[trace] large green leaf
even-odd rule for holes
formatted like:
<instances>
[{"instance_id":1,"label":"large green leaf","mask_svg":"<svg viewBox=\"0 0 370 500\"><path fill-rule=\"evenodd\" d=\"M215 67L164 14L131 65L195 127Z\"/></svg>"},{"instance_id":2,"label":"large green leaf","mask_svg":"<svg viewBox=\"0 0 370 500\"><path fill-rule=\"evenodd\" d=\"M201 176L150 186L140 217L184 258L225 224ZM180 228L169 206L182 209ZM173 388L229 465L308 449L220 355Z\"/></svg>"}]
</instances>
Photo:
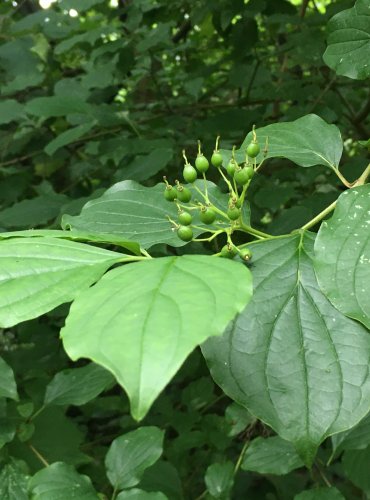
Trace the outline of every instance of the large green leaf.
<instances>
[{"instance_id":1,"label":"large green leaf","mask_svg":"<svg viewBox=\"0 0 370 500\"><path fill-rule=\"evenodd\" d=\"M64 328L61 333L66 351L73 360L82 357L89 358L111 371L130 396L132 414L137 419L143 418L153 402L193 349L210 336L221 334L231 319L242 310L251 297L252 288L250 271L243 264L209 256L191 255L153 259L120 267L109 272L94 287L80 294L72 306Z\"/></svg>"},{"instance_id":2,"label":"large green leaf","mask_svg":"<svg viewBox=\"0 0 370 500\"><path fill-rule=\"evenodd\" d=\"M84 207L79 216L64 215L62 224L65 229L80 230L88 232L98 231L100 234L119 235L123 238L139 242L142 247L147 248L159 243L165 243L175 247L185 245L171 229L171 225L168 221L167 216L177 220L177 209L174 203L167 202L163 197L164 183L149 188L132 181L123 181L116 184L109 189L99 198L89 201ZM221 193L213 183L207 182L210 201L222 209L227 208L228 195ZM195 225L204 227L204 231L200 229L194 229L194 236L207 231L208 227L197 220ZM194 200L203 201L193 187L189 185ZM203 181L197 180L196 186L203 189ZM219 223L217 227L223 227Z\"/></svg>"},{"instance_id":3,"label":"large green leaf","mask_svg":"<svg viewBox=\"0 0 370 500\"><path fill-rule=\"evenodd\" d=\"M111 445L106 456L105 463L109 480L116 491L135 486L139 483L144 471L158 460L162 453L163 449L163 444L164 432L157 428L148 426L139 428L131 432L125 434L115 439Z\"/></svg>"},{"instance_id":4,"label":"large green leaf","mask_svg":"<svg viewBox=\"0 0 370 500\"><path fill-rule=\"evenodd\" d=\"M8 327L29 319L35 318L51 310L62 303L71 301L84 289L100 278L105 271L116 262L124 261L128 256L80 243L65 240L45 237L47 238L16 238L0 241L0 326Z\"/></svg>"},{"instance_id":5,"label":"large green leaf","mask_svg":"<svg viewBox=\"0 0 370 500\"><path fill-rule=\"evenodd\" d=\"M0 240L4 239L17 238L44 237L48 237L64 239L75 241L78 241L113 244L125 248L135 254L140 256L140 244L130 241L126 241L118 235L101 234L96 232L87 232L74 230L72 231L63 230L43 229L38 230L30 229L31 230L4 232L0 232Z\"/></svg>"},{"instance_id":6,"label":"large green leaf","mask_svg":"<svg viewBox=\"0 0 370 500\"><path fill-rule=\"evenodd\" d=\"M326 295L334 305L338 309L344 314L361 322L370 329L370 184L347 190L339 197L335 211L331 219L322 223L315 244L315 269L320 286Z\"/></svg>"},{"instance_id":7,"label":"large green leaf","mask_svg":"<svg viewBox=\"0 0 370 500\"><path fill-rule=\"evenodd\" d=\"M202 348L214 379L230 397L249 409L252 413L275 429L282 438L292 442L306 464L311 464L318 446L327 436L351 428L367 413L370 403L370 376L368 370L370 355L370 337L364 328L335 309L319 288L313 268L313 235L282 237L249 245L253 252L253 275L255 287L251 302L229 327L223 337L209 339Z\"/></svg>"},{"instance_id":8,"label":"large green leaf","mask_svg":"<svg viewBox=\"0 0 370 500\"><path fill-rule=\"evenodd\" d=\"M28 500L29 498L27 494L27 485L28 477L18 465L15 461L14 462L7 464L3 466L0 472L0 496L1 500Z\"/></svg>"},{"instance_id":9,"label":"large green leaf","mask_svg":"<svg viewBox=\"0 0 370 500\"><path fill-rule=\"evenodd\" d=\"M323 165L332 168L338 168L339 162L342 154L343 146L340 132L336 126L328 124L318 116L313 114L309 114L291 122L282 122L269 125L256 129L257 139L261 146L261 152L257 158L260 162L263 156L263 150L267 138L268 140L268 152L265 158L284 157L303 167L309 167L317 165ZM246 137L242 144L241 148L236 152L236 157L238 161L244 161L246 148L252 139L251 131Z\"/></svg>"},{"instance_id":10,"label":"large green leaf","mask_svg":"<svg viewBox=\"0 0 370 500\"><path fill-rule=\"evenodd\" d=\"M324 62L339 75L345 76L355 79L364 79L370 76L370 8L368 0L357 0L354 7L340 12L330 19L327 26L328 32L328 46L323 56Z\"/></svg>"},{"instance_id":11,"label":"large green leaf","mask_svg":"<svg viewBox=\"0 0 370 500\"><path fill-rule=\"evenodd\" d=\"M82 405L95 398L109 385L114 381L113 377L108 371L97 365L91 363L84 367L65 370L56 374L46 388L44 403L46 405Z\"/></svg>"},{"instance_id":12,"label":"large green leaf","mask_svg":"<svg viewBox=\"0 0 370 500\"><path fill-rule=\"evenodd\" d=\"M18 398L17 390L17 386L14 377L13 371L9 365L0 357L0 397L5 397L17 400Z\"/></svg>"},{"instance_id":13,"label":"large green leaf","mask_svg":"<svg viewBox=\"0 0 370 500\"><path fill-rule=\"evenodd\" d=\"M29 489L33 500L59 500L71 498L75 498L79 500L97 500L100 498L95 491L90 480L87 476L78 474L73 467L62 462L56 462L51 465L37 472L31 479L29 483Z\"/></svg>"},{"instance_id":14,"label":"large green leaf","mask_svg":"<svg viewBox=\"0 0 370 500\"><path fill-rule=\"evenodd\" d=\"M258 437L251 442L245 454L241 467L242 469L257 472L261 474L273 474L280 475L287 474L293 470L303 466L303 463L291 443L277 436L266 438Z\"/></svg>"}]
</instances>

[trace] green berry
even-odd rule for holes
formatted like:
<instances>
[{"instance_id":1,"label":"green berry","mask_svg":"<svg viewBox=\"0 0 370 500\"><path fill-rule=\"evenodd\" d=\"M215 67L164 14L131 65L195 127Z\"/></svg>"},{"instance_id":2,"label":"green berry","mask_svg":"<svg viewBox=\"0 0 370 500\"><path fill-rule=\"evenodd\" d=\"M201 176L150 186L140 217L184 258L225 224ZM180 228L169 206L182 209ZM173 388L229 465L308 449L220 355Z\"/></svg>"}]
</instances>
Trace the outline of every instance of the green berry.
<instances>
[{"instance_id":1,"label":"green berry","mask_svg":"<svg viewBox=\"0 0 370 500\"><path fill-rule=\"evenodd\" d=\"M181 211L178 216L178 221L179 221L181 225L187 226L191 224L192 220L192 216L190 213L183 211Z\"/></svg>"},{"instance_id":2,"label":"green berry","mask_svg":"<svg viewBox=\"0 0 370 500\"><path fill-rule=\"evenodd\" d=\"M244 167L248 173L249 177L250 180L253 176L255 172L252 166L250 165Z\"/></svg>"},{"instance_id":3,"label":"green berry","mask_svg":"<svg viewBox=\"0 0 370 500\"><path fill-rule=\"evenodd\" d=\"M227 211L227 216L228 216L230 220L237 220L240 216L240 209L238 208L234 205L235 206L230 206Z\"/></svg>"},{"instance_id":4,"label":"green berry","mask_svg":"<svg viewBox=\"0 0 370 500\"><path fill-rule=\"evenodd\" d=\"M198 155L195 161L195 165L197 169L200 173L204 173L208 170L209 166L209 163L206 157L202 154L198 154Z\"/></svg>"},{"instance_id":5,"label":"green berry","mask_svg":"<svg viewBox=\"0 0 370 500\"><path fill-rule=\"evenodd\" d=\"M181 185L177 187L177 199L181 202L186 203L190 201L192 196L190 191L189 189Z\"/></svg>"},{"instance_id":6,"label":"green berry","mask_svg":"<svg viewBox=\"0 0 370 500\"><path fill-rule=\"evenodd\" d=\"M237 253L234 247L231 247L231 246L227 244L223 246L220 253L221 257L228 258L233 258L236 254Z\"/></svg>"},{"instance_id":7,"label":"green berry","mask_svg":"<svg viewBox=\"0 0 370 500\"><path fill-rule=\"evenodd\" d=\"M248 146L246 151L248 156L251 158L253 158L257 157L260 151L260 147L258 143L255 142L251 142Z\"/></svg>"},{"instance_id":8,"label":"green berry","mask_svg":"<svg viewBox=\"0 0 370 500\"><path fill-rule=\"evenodd\" d=\"M211 160L212 165L218 168L222 166L223 160L222 154L218 151L214 151L212 155Z\"/></svg>"},{"instance_id":9,"label":"green berry","mask_svg":"<svg viewBox=\"0 0 370 500\"><path fill-rule=\"evenodd\" d=\"M226 168L227 172L230 177L233 177L235 173L237 165L235 161L232 159L231 159L228 164Z\"/></svg>"},{"instance_id":10,"label":"green berry","mask_svg":"<svg viewBox=\"0 0 370 500\"><path fill-rule=\"evenodd\" d=\"M249 181L250 177L250 173L246 166L240 169L235 171L234 178L238 185L244 185Z\"/></svg>"},{"instance_id":11,"label":"green berry","mask_svg":"<svg viewBox=\"0 0 370 500\"><path fill-rule=\"evenodd\" d=\"M177 234L180 239L187 242L192 240L193 238L193 233L192 229L188 226L185 226L181 225L177 230Z\"/></svg>"},{"instance_id":12,"label":"green berry","mask_svg":"<svg viewBox=\"0 0 370 500\"><path fill-rule=\"evenodd\" d=\"M190 164L186 164L184 167L183 172L183 177L185 181L189 183L193 183L197 178L197 172L195 168L191 165Z\"/></svg>"},{"instance_id":13,"label":"green berry","mask_svg":"<svg viewBox=\"0 0 370 500\"><path fill-rule=\"evenodd\" d=\"M164 196L167 201L173 201L176 199L177 195L177 191L172 186L168 185L167 185L164 191Z\"/></svg>"},{"instance_id":14,"label":"green berry","mask_svg":"<svg viewBox=\"0 0 370 500\"><path fill-rule=\"evenodd\" d=\"M252 253L249 248L245 248L241 250L240 250L239 254L242 260L246 261L246 262L250 261L252 257Z\"/></svg>"},{"instance_id":15,"label":"green berry","mask_svg":"<svg viewBox=\"0 0 370 500\"><path fill-rule=\"evenodd\" d=\"M216 217L216 215L215 211L211 208L202 208L200 212L200 220L205 224L211 224L215 221Z\"/></svg>"}]
</instances>

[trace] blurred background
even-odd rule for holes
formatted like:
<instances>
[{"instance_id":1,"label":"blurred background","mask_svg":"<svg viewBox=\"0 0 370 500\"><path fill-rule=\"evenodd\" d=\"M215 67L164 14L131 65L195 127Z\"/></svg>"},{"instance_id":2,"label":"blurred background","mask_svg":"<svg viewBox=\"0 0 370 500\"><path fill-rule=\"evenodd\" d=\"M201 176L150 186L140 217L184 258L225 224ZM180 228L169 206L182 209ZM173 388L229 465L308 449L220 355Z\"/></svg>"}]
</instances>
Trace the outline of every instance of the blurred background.
<instances>
[{"instance_id":1,"label":"blurred background","mask_svg":"<svg viewBox=\"0 0 370 500\"><path fill-rule=\"evenodd\" d=\"M341 0L180 0L2 0L0 7L0 231L39 227L59 227L61 213L77 214L85 203L115 182L130 178L150 186L160 182L164 173L172 179L179 175L183 162L181 151L185 148L190 159L196 154L196 140L201 138L206 153L211 154L217 134L221 135L221 147L229 149L240 144L254 123L257 128L277 121L290 121L309 113L315 113L339 127L345 142L344 172L351 180L364 168L366 151L356 141L369 138L370 91L363 82L338 76L324 64L322 57L326 46L326 22L337 12L353 6L353 1ZM273 160L251 186L253 224L272 233L286 232L306 222L337 197L340 187L337 178L321 167L307 169L297 168L286 160Z\"/></svg>"}]
</instances>

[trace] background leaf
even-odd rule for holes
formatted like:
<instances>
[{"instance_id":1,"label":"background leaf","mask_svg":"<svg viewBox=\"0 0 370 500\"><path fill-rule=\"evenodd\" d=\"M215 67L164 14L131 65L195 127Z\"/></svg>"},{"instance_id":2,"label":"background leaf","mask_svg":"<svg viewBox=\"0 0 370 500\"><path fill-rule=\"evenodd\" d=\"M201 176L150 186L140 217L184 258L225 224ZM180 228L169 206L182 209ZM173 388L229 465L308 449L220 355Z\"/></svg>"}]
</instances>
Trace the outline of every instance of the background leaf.
<instances>
[{"instance_id":1,"label":"background leaf","mask_svg":"<svg viewBox=\"0 0 370 500\"><path fill-rule=\"evenodd\" d=\"M87 476L78 474L72 466L61 462L56 462L36 473L31 479L29 483L29 489L33 500L59 500L63 498L77 498L80 500L98 500L99 498L92 485L91 481Z\"/></svg>"},{"instance_id":2,"label":"background leaf","mask_svg":"<svg viewBox=\"0 0 370 500\"><path fill-rule=\"evenodd\" d=\"M0 357L0 397L4 397L9 398L16 400L18 399L17 387L12 368Z\"/></svg>"},{"instance_id":3,"label":"background leaf","mask_svg":"<svg viewBox=\"0 0 370 500\"><path fill-rule=\"evenodd\" d=\"M345 450L364 449L370 446L370 415L368 415L363 419L354 427L351 430L341 433L335 435L331 437L333 448L333 454Z\"/></svg>"},{"instance_id":4,"label":"background leaf","mask_svg":"<svg viewBox=\"0 0 370 500\"><path fill-rule=\"evenodd\" d=\"M282 439L278 436L266 438L258 437L252 441L248 447L243 459L241 469L257 472L261 474L271 474L282 475L287 474L293 470L302 467L303 463L292 444Z\"/></svg>"},{"instance_id":5,"label":"background leaf","mask_svg":"<svg viewBox=\"0 0 370 500\"><path fill-rule=\"evenodd\" d=\"M149 492L135 488L134 488L126 491L122 491L117 497L117 500L166 500L168 497L161 492Z\"/></svg>"},{"instance_id":6,"label":"background leaf","mask_svg":"<svg viewBox=\"0 0 370 500\"><path fill-rule=\"evenodd\" d=\"M3 500L28 500L27 489L28 476L24 472L17 464L16 462L12 462L3 466L0 472L0 498Z\"/></svg>"},{"instance_id":7,"label":"background leaf","mask_svg":"<svg viewBox=\"0 0 370 500\"><path fill-rule=\"evenodd\" d=\"M370 271L370 184L344 191L339 198L333 215L330 220L322 222L315 244L315 269L320 287L336 308L346 315L359 321L370 329L370 299L369 295Z\"/></svg>"},{"instance_id":8,"label":"background leaf","mask_svg":"<svg viewBox=\"0 0 370 500\"><path fill-rule=\"evenodd\" d=\"M0 125L5 124L22 117L23 113L23 106L17 101L13 99L3 100L0 104Z\"/></svg>"},{"instance_id":9,"label":"background leaf","mask_svg":"<svg viewBox=\"0 0 370 500\"><path fill-rule=\"evenodd\" d=\"M67 130L59 135L54 139L50 142L49 142L45 148L46 153L51 156L59 149L69 144L74 142L82 137L94 127L95 121L90 123L86 123Z\"/></svg>"},{"instance_id":10,"label":"background leaf","mask_svg":"<svg viewBox=\"0 0 370 500\"><path fill-rule=\"evenodd\" d=\"M73 300L77 294L97 280L111 265L124 259L124 255L79 243L60 239L48 238L14 238L0 241L0 287L1 291L0 310L0 325L7 327L38 316L65 302Z\"/></svg>"},{"instance_id":11,"label":"background leaf","mask_svg":"<svg viewBox=\"0 0 370 500\"><path fill-rule=\"evenodd\" d=\"M44 402L45 405L82 405L95 398L108 386L114 382L114 379L108 371L97 365L90 363L89 365L79 368L68 369L58 373L54 377L47 387Z\"/></svg>"},{"instance_id":12,"label":"background leaf","mask_svg":"<svg viewBox=\"0 0 370 500\"><path fill-rule=\"evenodd\" d=\"M304 491L294 497L294 500L345 500L345 498L339 490L334 487L328 488L317 488L309 490Z\"/></svg>"},{"instance_id":13,"label":"background leaf","mask_svg":"<svg viewBox=\"0 0 370 500\"><path fill-rule=\"evenodd\" d=\"M201 347L215 380L229 396L276 430L281 437L293 443L304 462L310 465L320 443L329 435L351 428L367 413L370 401L370 379L367 369L370 353L370 339L365 329L336 310L320 291L313 269L313 237L296 235L252 244L253 260L254 294L250 303L229 327L221 338L211 338Z\"/></svg>"},{"instance_id":14,"label":"background leaf","mask_svg":"<svg viewBox=\"0 0 370 500\"><path fill-rule=\"evenodd\" d=\"M153 259L119 268L107 273L99 283L85 293L81 293L72 306L64 328L61 333L65 349L71 358L87 357L111 371L129 395L132 415L137 419L143 418L153 402L193 349L211 335L220 335L234 315L242 309L251 297L251 276L249 270L240 263L212 257L196 255ZM233 285L224 286L227 281Z\"/></svg>"},{"instance_id":15,"label":"background leaf","mask_svg":"<svg viewBox=\"0 0 370 500\"><path fill-rule=\"evenodd\" d=\"M338 13L331 18L327 26L328 34L328 46L323 56L324 62L339 75L346 76L350 78L362 80L370 76L370 12L368 0L357 0L354 7Z\"/></svg>"},{"instance_id":16,"label":"background leaf","mask_svg":"<svg viewBox=\"0 0 370 500\"><path fill-rule=\"evenodd\" d=\"M230 493L232 489L234 481L234 463L227 461L229 462L211 464L207 469L205 477L205 481L208 491L213 498L223 499L221 498L229 498Z\"/></svg>"},{"instance_id":17,"label":"background leaf","mask_svg":"<svg viewBox=\"0 0 370 500\"><path fill-rule=\"evenodd\" d=\"M128 433L115 439L108 450L105 461L108 477L112 485L116 491L126 488L130 488L138 484L145 470L156 462L161 455L163 450L162 446L164 434L159 428L149 427L141 427L134 431Z\"/></svg>"}]
</instances>

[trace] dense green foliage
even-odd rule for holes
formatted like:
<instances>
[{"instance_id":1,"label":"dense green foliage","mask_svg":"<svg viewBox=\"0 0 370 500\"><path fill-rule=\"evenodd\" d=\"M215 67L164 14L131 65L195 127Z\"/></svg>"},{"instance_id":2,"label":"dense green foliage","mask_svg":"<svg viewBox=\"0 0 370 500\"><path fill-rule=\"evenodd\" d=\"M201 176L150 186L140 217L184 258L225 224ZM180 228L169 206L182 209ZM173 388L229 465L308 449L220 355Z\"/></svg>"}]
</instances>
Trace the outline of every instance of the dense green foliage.
<instances>
[{"instance_id":1,"label":"dense green foliage","mask_svg":"<svg viewBox=\"0 0 370 500\"><path fill-rule=\"evenodd\" d=\"M137 500L238 499L319 500L369 498L370 422L370 323L370 189L367 183L370 127L370 0L193 0L56 0L46 9L35 0L1 1L0 8L0 500L127 499Z\"/></svg>"}]
</instances>

